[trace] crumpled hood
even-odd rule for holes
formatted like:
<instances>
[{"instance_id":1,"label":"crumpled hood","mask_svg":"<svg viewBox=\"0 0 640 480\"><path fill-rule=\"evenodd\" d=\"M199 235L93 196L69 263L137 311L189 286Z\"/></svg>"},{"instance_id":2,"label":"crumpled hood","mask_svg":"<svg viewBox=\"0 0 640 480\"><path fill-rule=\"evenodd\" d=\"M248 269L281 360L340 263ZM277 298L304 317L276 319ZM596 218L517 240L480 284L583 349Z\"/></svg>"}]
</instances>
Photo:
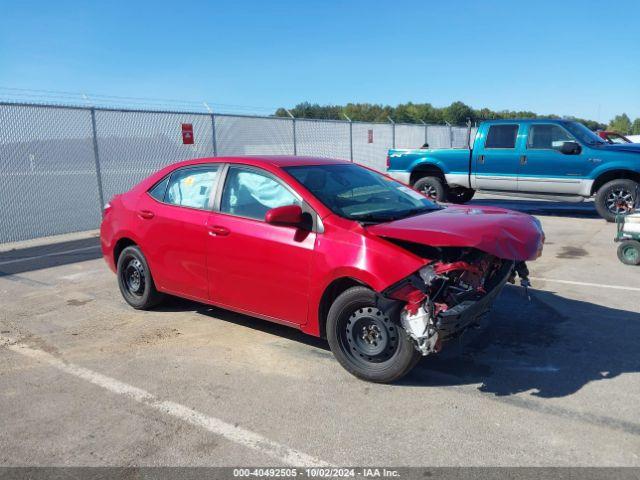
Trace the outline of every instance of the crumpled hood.
<instances>
[{"instance_id":1,"label":"crumpled hood","mask_svg":"<svg viewBox=\"0 0 640 480\"><path fill-rule=\"evenodd\" d=\"M438 247L472 247L503 259L523 261L536 259L542 247L544 235L537 221L531 215L494 207L449 206L440 210L389 222L367 226L367 231L378 236Z\"/></svg>"}]
</instances>

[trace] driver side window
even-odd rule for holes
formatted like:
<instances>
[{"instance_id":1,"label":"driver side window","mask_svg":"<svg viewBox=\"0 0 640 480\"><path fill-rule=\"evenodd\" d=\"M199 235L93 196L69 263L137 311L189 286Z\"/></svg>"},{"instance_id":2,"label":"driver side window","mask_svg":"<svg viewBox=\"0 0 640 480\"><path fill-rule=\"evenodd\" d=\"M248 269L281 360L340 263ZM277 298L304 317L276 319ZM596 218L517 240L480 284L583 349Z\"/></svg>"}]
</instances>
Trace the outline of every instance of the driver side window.
<instances>
[{"instance_id":1,"label":"driver side window","mask_svg":"<svg viewBox=\"0 0 640 480\"><path fill-rule=\"evenodd\" d=\"M264 220L267 211L273 208L290 205L302 205L301 201L288 189L269 175L261 173L253 169L231 166L228 171L222 196L220 210L225 213L258 220Z\"/></svg>"},{"instance_id":2,"label":"driver side window","mask_svg":"<svg viewBox=\"0 0 640 480\"><path fill-rule=\"evenodd\" d=\"M574 137L561 127L557 125L548 124L546 125L532 125L529 130L527 145L527 149L551 149L560 151L564 143L570 141L575 141Z\"/></svg>"}]
</instances>

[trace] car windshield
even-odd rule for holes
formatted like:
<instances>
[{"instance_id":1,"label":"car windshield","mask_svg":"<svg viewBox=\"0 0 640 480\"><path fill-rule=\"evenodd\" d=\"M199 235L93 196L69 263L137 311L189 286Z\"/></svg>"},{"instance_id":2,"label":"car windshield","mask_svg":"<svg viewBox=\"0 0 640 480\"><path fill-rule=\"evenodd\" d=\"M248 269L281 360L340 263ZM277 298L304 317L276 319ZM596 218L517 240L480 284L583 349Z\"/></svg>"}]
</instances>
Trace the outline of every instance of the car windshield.
<instances>
[{"instance_id":1,"label":"car windshield","mask_svg":"<svg viewBox=\"0 0 640 480\"><path fill-rule=\"evenodd\" d=\"M632 143L625 137L616 133L608 133L607 137L610 143L619 144Z\"/></svg>"},{"instance_id":2,"label":"car windshield","mask_svg":"<svg viewBox=\"0 0 640 480\"><path fill-rule=\"evenodd\" d=\"M563 126L582 143L589 145L603 144L607 143L595 133L587 128L587 127L578 122L564 122Z\"/></svg>"},{"instance_id":3,"label":"car windshield","mask_svg":"<svg viewBox=\"0 0 640 480\"><path fill-rule=\"evenodd\" d=\"M342 217L367 223L379 223L437 210L441 208L416 191L382 175L354 164L340 164L336 165L312 165L286 167L285 170L310 191L333 212Z\"/></svg>"}]
</instances>

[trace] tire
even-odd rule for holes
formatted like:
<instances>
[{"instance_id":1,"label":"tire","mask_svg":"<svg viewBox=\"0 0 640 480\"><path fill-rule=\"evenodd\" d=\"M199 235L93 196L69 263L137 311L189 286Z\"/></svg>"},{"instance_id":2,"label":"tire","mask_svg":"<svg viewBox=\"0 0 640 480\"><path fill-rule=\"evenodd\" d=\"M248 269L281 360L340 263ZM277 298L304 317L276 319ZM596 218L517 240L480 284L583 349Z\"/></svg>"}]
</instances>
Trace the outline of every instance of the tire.
<instances>
[{"instance_id":1,"label":"tire","mask_svg":"<svg viewBox=\"0 0 640 480\"><path fill-rule=\"evenodd\" d=\"M618 257L621 262L627 265L640 265L640 242L635 240L624 240L619 246L617 252Z\"/></svg>"},{"instance_id":2,"label":"tire","mask_svg":"<svg viewBox=\"0 0 640 480\"><path fill-rule=\"evenodd\" d=\"M445 183L440 178L428 176L430 177L422 177L414 183L413 188L433 200L440 202L445 202L447 198L447 188Z\"/></svg>"},{"instance_id":3,"label":"tire","mask_svg":"<svg viewBox=\"0 0 640 480\"><path fill-rule=\"evenodd\" d=\"M398 318L400 307L386 315L376 307L375 293L367 287L356 286L347 290L337 297L329 309L326 329L328 342L335 357L346 370L358 378L368 381L380 383L390 383L402 378L415 366L421 356L413 346L413 342L393 317Z\"/></svg>"},{"instance_id":4,"label":"tire","mask_svg":"<svg viewBox=\"0 0 640 480\"><path fill-rule=\"evenodd\" d=\"M617 179L604 184L598 191L596 195L595 202L596 209L601 217L610 222L614 222L617 214L622 214L630 212L633 208L635 203L638 184L635 181L627 179Z\"/></svg>"},{"instance_id":5,"label":"tire","mask_svg":"<svg viewBox=\"0 0 640 480\"><path fill-rule=\"evenodd\" d=\"M125 301L131 306L136 309L143 310L149 309L159 304L163 300L164 295L157 291L147 262L144 256L138 246L129 246L122 251L117 262L117 270L118 284L122 295Z\"/></svg>"},{"instance_id":6,"label":"tire","mask_svg":"<svg viewBox=\"0 0 640 480\"><path fill-rule=\"evenodd\" d=\"M460 187L450 189L447 196L447 200L451 203L462 204L466 203L472 199L476 191L468 188Z\"/></svg>"}]
</instances>

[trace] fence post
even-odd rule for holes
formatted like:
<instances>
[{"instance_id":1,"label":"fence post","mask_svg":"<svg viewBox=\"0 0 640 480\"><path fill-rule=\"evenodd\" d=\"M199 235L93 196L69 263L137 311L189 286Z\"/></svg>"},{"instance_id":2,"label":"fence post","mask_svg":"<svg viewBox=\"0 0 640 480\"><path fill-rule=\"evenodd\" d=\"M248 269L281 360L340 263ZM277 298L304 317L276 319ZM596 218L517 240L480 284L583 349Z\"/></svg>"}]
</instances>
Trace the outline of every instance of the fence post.
<instances>
[{"instance_id":1,"label":"fence post","mask_svg":"<svg viewBox=\"0 0 640 480\"><path fill-rule=\"evenodd\" d=\"M428 143L428 127L425 121L421 119L420 118L420 122L424 125L424 144L427 145Z\"/></svg>"},{"instance_id":2,"label":"fence post","mask_svg":"<svg viewBox=\"0 0 640 480\"><path fill-rule=\"evenodd\" d=\"M469 118L467 121L467 148L470 148L471 130L471 121Z\"/></svg>"},{"instance_id":3,"label":"fence post","mask_svg":"<svg viewBox=\"0 0 640 480\"><path fill-rule=\"evenodd\" d=\"M396 147L396 140L395 123L391 117L389 116L387 117L390 122L391 122L392 126L392 148L395 149Z\"/></svg>"},{"instance_id":4,"label":"fence post","mask_svg":"<svg viewBox=\"0 0 640 480\"><path fill-rule=\"evenodd\" d=\"M95 108L92 107L90 110L92 129L93 140L94 156L95 167L97 179L98 194L99 206L99 210L101 217L105 205L103 187L102 178L99 155L97 136L97 132L95 116Z\"/></svg>"},{"instance_id":5,"label":"fence post","mask_svg":"<svg viewBox=\"0 0 640 480\"><path fill-rule=\"evenodd\" d=\"M452 148L453 146L453 131L452 126L450 123L446 122L447 125L449 130L449 137L450 143L449 148Z\"/></svg>"},{"instance_id":6,"label":"fence post","mask_svg":"<svg viewBox=\"0 0 640 480\"><path fill-rule=\"evenodd\" d=\"M296 156L297 154L297 149L296 128L296 119L289 110L286 110L286 113L290 116L292 120L293 132L293 155Z\"/></svg>"},{"instance_id":7,"label":"fence post","mask_svg":"<svg viewBox=\"0 0 640 480\"><path fill-rule=\"evenodd\" d=\"M216 132L215 123L215 115L211 108L209 106L207 102L203 102L204 105L211 117L212 133L212 140L213 156L216 157L217 155Z\"/></svg>"},{"instance_id":8,"label":"fence post","mask_svg":"<svg viewBox=\"0 0 640 480\"><path fill-rule=\"evenodd\" d=\"M353 128L352 121L347 115L343 113L343 115L347 120L349 123L349 134L350 140L349 138L350 150L350 161L352 162L354 161L353 154Z\"/></svg>"},{"instance_id":9,"label":"fence post","mask_svg":"<svg viewBox=\"0 0 640 480\"><path fill-rule=\"evenodd\" d=\"M215 158L217 155L217 142L216 133L215 118L215 114L211 113L212 134L213 155Z\"/></svg>"}]
</instances>

